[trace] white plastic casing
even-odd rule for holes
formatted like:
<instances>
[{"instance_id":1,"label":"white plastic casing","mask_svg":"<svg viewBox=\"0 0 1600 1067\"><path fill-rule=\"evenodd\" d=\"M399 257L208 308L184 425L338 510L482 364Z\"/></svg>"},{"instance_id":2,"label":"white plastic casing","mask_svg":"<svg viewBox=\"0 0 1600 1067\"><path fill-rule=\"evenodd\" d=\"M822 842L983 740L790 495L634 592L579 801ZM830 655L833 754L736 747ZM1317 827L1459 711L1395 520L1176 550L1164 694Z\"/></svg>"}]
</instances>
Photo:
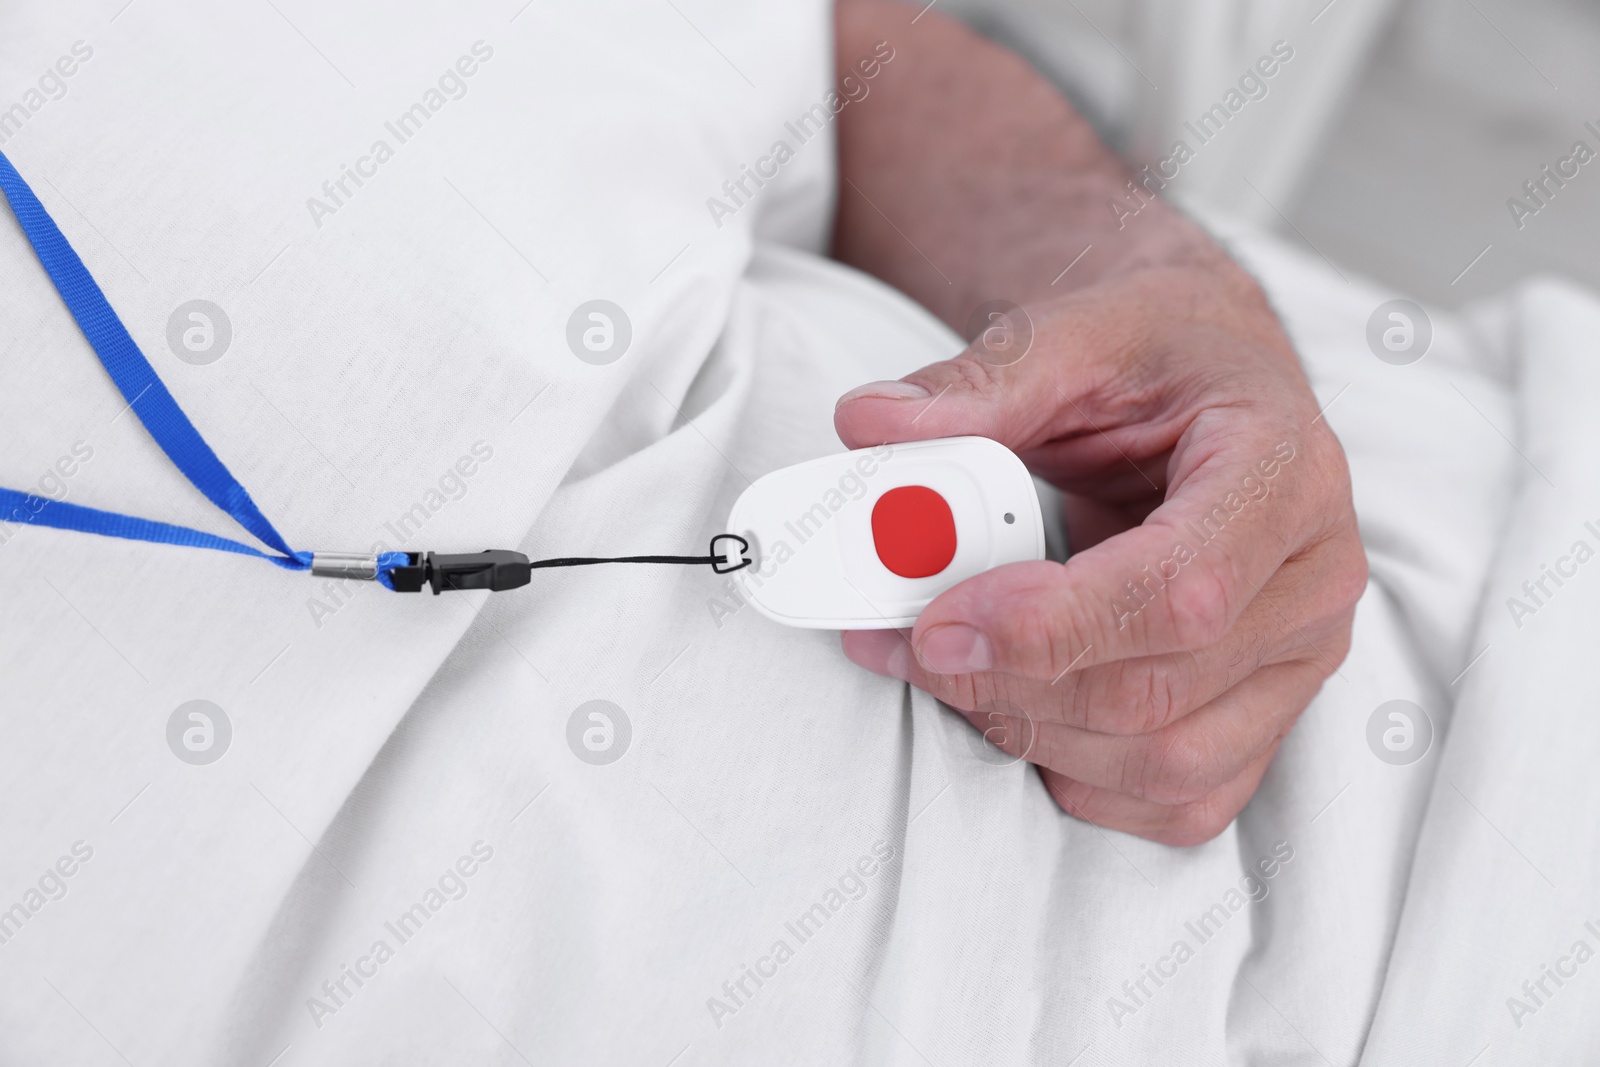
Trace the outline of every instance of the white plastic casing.
<instances>
[{"instance_id":1,"label":"white plastic casing","mask_svg":"<svg viewBox=\"0 0 1600 1067\"><path fill-rule=\"evenodd\" d=\"M909 627L932 599L963 580L1005 563L1044 559L1045 540L1038 496L1028 470L1013 452L989 438L959 437L864 448L780 469L758 479L735 502L726 529L749 540L752 565L735 573L744 597L769 619L791 626L824 629L876 629ZM927 577L909 578L893 573L879 558L872 530L873 507L891 488L922 485L940 494L951 508L956 534L955 555L943 570Z\"/></svg>"}]
</instances>

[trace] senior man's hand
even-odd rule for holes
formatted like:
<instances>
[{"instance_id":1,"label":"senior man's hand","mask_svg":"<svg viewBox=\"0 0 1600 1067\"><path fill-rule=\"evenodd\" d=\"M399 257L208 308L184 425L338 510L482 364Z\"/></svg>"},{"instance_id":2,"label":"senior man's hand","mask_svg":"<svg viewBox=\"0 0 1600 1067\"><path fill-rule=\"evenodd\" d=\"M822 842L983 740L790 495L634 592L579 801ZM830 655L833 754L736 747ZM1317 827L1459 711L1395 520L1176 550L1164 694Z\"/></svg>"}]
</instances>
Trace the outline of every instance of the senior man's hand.
<instances>
[{"instance_id":1,"label":"senior man's hand","mask_svg":"<svg viewBox=\"0 0 1600 1067\"><path fill-rule=\"evenodd\" d=\"M957 327L987 298L1011 299L1023 308L995 322L1012 333L1009 346L982 335L960 357L845 394L834 417L840 437L851 447L972 433L1001 441L1067 494L1070 561L1010 564L959 584L926 608L913 630L846 633L843 647L859 665L912 682L959 709L1004 750L1040 765L1045 786L1068 813L1169 844L1198 844L1221 833L1253 794L1285 734L1347 652L1354 606L1367 581L1344 457L1262 292L1205 234L1157 199L1123 195L1131 215L1110 206L1130 177L1067 106L1021 62L949 21L891 3L841 4L837 53L842 75L880 40L895 49L868 97L840 116L842 193L834 254L898 285ZM1019 360L1016 344L1031 320L1032 344Z\"/></svg>"}]
</instances>

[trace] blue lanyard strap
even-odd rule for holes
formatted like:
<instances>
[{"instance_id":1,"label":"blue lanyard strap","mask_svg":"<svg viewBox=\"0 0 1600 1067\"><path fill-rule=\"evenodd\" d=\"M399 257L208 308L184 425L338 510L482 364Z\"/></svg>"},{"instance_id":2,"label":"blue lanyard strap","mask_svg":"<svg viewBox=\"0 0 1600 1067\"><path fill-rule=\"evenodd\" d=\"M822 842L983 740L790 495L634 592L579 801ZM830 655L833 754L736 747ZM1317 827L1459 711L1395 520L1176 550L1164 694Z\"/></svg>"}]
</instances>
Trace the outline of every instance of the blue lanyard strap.
<instances>
[{"instance_id":1,"label":"blue lanyard strap","mask_svg":"<svg viewBox=\"0 0 1600 1067\"><path fill-rule=\"evenodd\" d=\"M0 152L0 189L50 278L109 375L153 439L191 483L212 502L277 554L203 531L0 488L0 521L23 523L141 541L217 550L258 557L290 570L377 581L391 590L405 592L484 589L495 591L527 585L533 569L609 563L708 564L719 575L751 565L748 542L734 534L717 534L706 556L572 557L532 562L521 553L493 549L469 556L422 553L317 554L292 550L185 415L114 311L101 289L34 193L4 154Z\"/></svg>"},{"instance_id":2,"label":"blue lanyard strap","mask_svg":"<svg viewBox=\"0 0 1600 1067\"><path fill-rule=\"evenodd\" d=\"M24 523L142 541L220 550L263 558L291 570L305 570L311 566L312 553L296 552L288 556L273 555L246 544L194 529L50 499L0 487L0 521Z\"/></svg>"},{"instance_id":3,"label":"blue lanyard strap","mask_svg":"<svg viewBox=\"0 0 1600 1067\"><path fill-rule=\"evenodd\" d=\"M108 302L105 295L40 201L4 154L0 152L0 189L58 292L113 381L153 439L199 491L278 555L202 531L67 503L0 488L0 519L123 538L220 550L258 556L290 570L310 569L313 554L292 550L185 415Z\"/></svg>"}]
</instances>

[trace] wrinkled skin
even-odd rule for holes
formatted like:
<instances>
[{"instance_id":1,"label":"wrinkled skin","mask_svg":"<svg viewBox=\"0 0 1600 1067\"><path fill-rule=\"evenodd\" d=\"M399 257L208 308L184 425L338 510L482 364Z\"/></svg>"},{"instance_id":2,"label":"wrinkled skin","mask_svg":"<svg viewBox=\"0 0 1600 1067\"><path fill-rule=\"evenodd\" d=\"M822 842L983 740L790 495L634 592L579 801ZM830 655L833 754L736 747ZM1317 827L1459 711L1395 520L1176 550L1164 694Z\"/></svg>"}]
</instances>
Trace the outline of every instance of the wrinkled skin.
<instances>
[{"instance_id":1,"label":"wrinkled skin","mask_svg":"<svg viewBox=\"0 0 1600 1067\"><path fill-rule=\"evenodd\" d=\"M1320 413L1292 346L1257 284L1202 231L1158 199L1122 219L1108 207L1130 176L1065 102L1020 60L934 13L887 2L841 3L837 17L840 72L887 39L896 56L839 119L841 191L833 254L903 289L959 330L977 305L997 296L1022 306L1034 340L1020 360L983 342L896 382L865 384L842 397L834 421L848 447L968 434L990 437L1016 450L1032 470L1064 490L1071 559L1006 565L961 583L932 602L911 630L845 633L844 651L862 667L908 681L960 710L1001 749L1037 764L1048 792L1070 815L1172 845L1200 844L1224 830L1254 793L1285 735L1348 651L1353 613L1367 577L1343 451ZM1064 275L1057 272L1086 245L1091 249Z\"/></svg>"}]
</instances>

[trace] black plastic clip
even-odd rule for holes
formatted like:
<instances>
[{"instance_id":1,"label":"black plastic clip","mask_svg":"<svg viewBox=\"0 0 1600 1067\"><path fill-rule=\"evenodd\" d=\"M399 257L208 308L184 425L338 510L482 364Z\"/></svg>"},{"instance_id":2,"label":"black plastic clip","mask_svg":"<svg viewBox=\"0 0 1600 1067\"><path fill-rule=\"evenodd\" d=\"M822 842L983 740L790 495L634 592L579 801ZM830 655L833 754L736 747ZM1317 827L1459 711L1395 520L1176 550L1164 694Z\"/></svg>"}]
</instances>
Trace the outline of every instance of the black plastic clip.
<instances>
[{"instance_id":1,"label":"black plastic clip","mask_svg":"<svg viewBox=\"0 0 1600 1067\"><path fill-rule=\"evenodd\" d=\"M527 585L531 577L530 561L526 555L508 550L487 550L476 554L408 553L408 564L393 569L390 573L390 581L394 590L400 592L419 592L427 584L435 595L447 590L478 590L503 591Z\"/></svg>"}]
</instances>

